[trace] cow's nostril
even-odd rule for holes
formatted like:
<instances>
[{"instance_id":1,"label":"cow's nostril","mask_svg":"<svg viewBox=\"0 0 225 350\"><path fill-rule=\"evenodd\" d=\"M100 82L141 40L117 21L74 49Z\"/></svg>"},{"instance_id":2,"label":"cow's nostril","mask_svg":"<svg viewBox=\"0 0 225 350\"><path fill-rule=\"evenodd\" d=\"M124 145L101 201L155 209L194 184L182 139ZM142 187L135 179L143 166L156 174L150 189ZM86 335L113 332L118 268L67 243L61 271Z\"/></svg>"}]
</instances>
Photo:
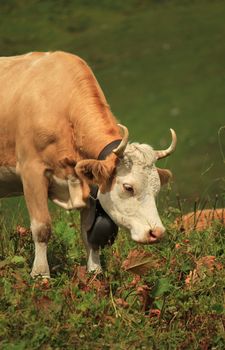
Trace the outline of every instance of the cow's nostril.
<instances>
[{"instance_id":1,"label":"cow's nostril","mask_svg":"<svg viewBox=\"0 0 225 350\"><path fill-rule=\"evenodd\" d=\"M149 232L149 236L154 239L157 239L157 237L154 233L154 231L150 229Z\"/></svg>"},{"instance_id":2,"label":"cow's nostril","mask_svg":"<svg viewBox=\"0 0 225 350\"><path fill-rule=\"evenodd\" d=\"M161 239L164 234L164 231L166 231L158 227L154 228L156 229L150 229L149 232L149 236L152 241L157 241L157 240Z\"/></svg>"}]
</instances>

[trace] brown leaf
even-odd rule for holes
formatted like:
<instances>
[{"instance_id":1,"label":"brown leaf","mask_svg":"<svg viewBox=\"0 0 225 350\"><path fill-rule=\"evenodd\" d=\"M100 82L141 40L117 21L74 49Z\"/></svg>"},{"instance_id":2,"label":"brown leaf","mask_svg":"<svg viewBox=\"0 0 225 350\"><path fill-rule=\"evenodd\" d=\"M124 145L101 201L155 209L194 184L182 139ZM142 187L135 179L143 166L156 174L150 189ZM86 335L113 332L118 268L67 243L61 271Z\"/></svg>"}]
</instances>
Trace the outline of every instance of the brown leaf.
<instances>
[{"instance_id":1,"label":"brown leaf","mask_svg":"<svg viewBox=\"0 0 225 350\"><path fill-rule=\"evenodd\" d=\"M150 308L152 304L152 298L151 298L149 293L150 291L150 287L147 285L141 285L136 288L136 292L139 298L141 305L141 311L144 312L145 312L150 309Z\"/></svg>"},{"instance_id":2,"label":"brown leaf","mask_svg":"<svg viewBox=\"0 0 225 350\"><path fill-rule=\"evenodd\" d=\"M10 274L13 276L14 276L16 283L14 284L14 288L17 289L23 290L28 288L28 284L26 280L23 279L23 278L18 271L15 270L15 271Z\"/></svg>"},{"instance_id":3,"label":"brown leaf","mask_svg":"<svg viewBox=\"0 0 225 350\"><path fill-rule=\"evenodd\" d=\"M160 318L161 312L159 309L151 309L149 315L150 319L151 318L155 317Z\"/></svg>"},{"instance_id":4,"label":"brown leaf","mask_svg":"<svg viewBox=\"0 0 225 350\"><path fill-rule=\"evenodd\" d=\"M16 227L16 232L21 236L25 236L29 233L29 229L26 228L19 225Z\"/></svg>"},{"instance_id":5,"label":"brown leaf","mask_svg":"<svg viewBox=\"0 0 225 350\"><path fill-rule=\"evenodd\" d=\"M125 300L121 298L117 298L116 300L115 298L115 303L119 306L126 309L127 308L129 308L129 303L125 301Z\"/></svg>"},{"instance_id":6,"label":"brown leaf","mask_svg":"<svg viewBox=\"0 0 225 350\"><path fill-rule=\"evenodd\" d=\"M201 258L196 262L196 267L197 271L198 271L203 268L207 269L209 271L213 271L215 269L216 265L215 256L205 256Z\"/></svg>"},{"instance_id":7,"label":"brown leaf","mask_svg":"<svg viewBox=\"0 0 225 350\"><path fill-rule=\"evenodd\" d=\"M190 271L189 275L186 277L185 282L186 286L190 288L193 285L202 280L209 275L213 273L213 271L217 270L221 270L223 268L222 264L216 261L216 257L214 256L205 256L203 257L202 257L196 261L196 268L192 271Z\"/></svg>"},{"instance_id":8,"label":"brown leaf","mask_svg":"<svg viewBox=\"0 0 225 350\"><path fill-rule=\"evenodd\" d=\"M49 311L49 310L52 306L52 300L46 295L44 295L40 297L35 299L34 300L36 307L38 310L42 309L44 311Z\"/></svg>"},{"instance_id":9,"label":"brown leaf","mask_svg":"<svg viewBox=\"0 0 225 350\"><path fill-rule=\"evenodd\" d=\"M109 287L107 282L99 277L100 275L96 273L92 277L88 274L86 266L75 266L74 271L74 275L72 280L74 284L78 285L80 289L87 292L91 290L95 290L97 294L97 295L102 296L108 295L109 290L108 292Z\"/></svg>"},{"instance_id":10,"label":"brown leaf","mask_svg":"<svg viewBox=\"0 0 225 350\"><path fill-rule=\"evenodd\" d=\"M160 263L158 259L150 253L145 251L133 250L128 254L128 256L125 260L122 265L122 268L126 271L128 271L138 275L142 275L148 273L150 269L154 269L159 267Z\"/></svg>"},{"instance_id":11,"label":"brown leaf","mask_svg":"<svg viewBox=\"0 0 225 350\"><path fill-rule=\"evenodd\" d=\"M185 285L186 283L187 288L189 288L196 283L199 279L199 277L196 269L192 270L194 271L190 271L189 275L187 276L185 280Z\"/></svg>"},{"instance_id":12,"label":"brown leaf","mask_svg":"<svg viewBox=\"0 0 225 350\"><path fill-rule=\"evenodd\" d=\"M77 278L79 282L84 284L85 286L88 282L88 275L87 271L86 266L76 266L76 272Z\"/></svg>"},{"instance_id":13,"label":"brown leaf","mask_svg":"<svg viewBox=\"0 0 225 350\"><path fill-rule=\"evenodd\" d=\"M133 279L128 285L130 287L136 287L141 281L141 277L139 275L135 275Z\"/></svg>"}]
</instances>

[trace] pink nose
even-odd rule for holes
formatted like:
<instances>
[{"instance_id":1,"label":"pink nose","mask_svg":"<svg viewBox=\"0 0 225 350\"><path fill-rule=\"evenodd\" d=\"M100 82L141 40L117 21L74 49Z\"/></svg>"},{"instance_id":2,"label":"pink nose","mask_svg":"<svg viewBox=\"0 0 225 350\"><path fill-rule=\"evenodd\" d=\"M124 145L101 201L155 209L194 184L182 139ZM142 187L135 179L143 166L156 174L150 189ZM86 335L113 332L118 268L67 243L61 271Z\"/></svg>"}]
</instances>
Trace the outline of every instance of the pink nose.
<instances>
[{"instance_id":1,"label":"pink nose","mask_svg":"<svg viewBox=\"0 0 225 350\"><path fill-rule=\"evenodd\" d=\"M165 229L160 227L156 227L153 229L149 230L150 243L151 242L156 242L161 239L164 235L165 231Z\"/></svg>"}]
</instances>

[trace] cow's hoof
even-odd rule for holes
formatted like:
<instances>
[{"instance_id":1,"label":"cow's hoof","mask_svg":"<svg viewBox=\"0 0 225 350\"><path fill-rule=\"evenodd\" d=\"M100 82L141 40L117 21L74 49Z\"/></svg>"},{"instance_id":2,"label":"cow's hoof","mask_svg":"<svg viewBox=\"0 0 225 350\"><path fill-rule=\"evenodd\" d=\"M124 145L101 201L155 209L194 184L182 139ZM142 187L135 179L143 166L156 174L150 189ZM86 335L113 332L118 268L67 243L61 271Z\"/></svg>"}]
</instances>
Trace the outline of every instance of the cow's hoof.
<instances>
[{"instance_id":1,"label":"cow's hoof","mask_svg":"<svg viewBox=\"0 0 225 350\"><path fill-rule=\"evenodd\" d=\"M50 279L50 273L49 271L41 272L38 271L33 269L30 274L30 276L34 279L39 277L43 279Z\"/></svg>"},{"instance_id":2,"label":"cow's hoof","mask_svg":"<svg viewBox=\"0 0 225 350\"><path fill-rule=\"evenodd\" d=\"M44 282L45 279L49 280L50 279L50 275L45 274L45 275L40 274L36 274L30 273L30 276L34 279L36 279L41 278Z\"/></svg>"},{"instance_id":3,"label":"cow's hoof","mask_svg":"<svg viewBox=\"0 0 225 350\"><path fill-rule=\"evenodd\" d=\"M33 274L31 271L30 275L33 279L42 278L44 281L44 279L48 279L49 281L50 277L50 274L46 275L48 274L42 275L44 274Z\"/></svg>"},{"instance_id":4,"label":"cow's hoof","mask_svg":"<svg viewBox=\"0 0 225 350\"><path fill-rule=\"evenodd\" d=\"M92 265L87 267L87 269L88 273L97 274L102 274L103 272L102 268L101 266L96 264L96 265L94 264Z\"/></svg>"}]
</instances>

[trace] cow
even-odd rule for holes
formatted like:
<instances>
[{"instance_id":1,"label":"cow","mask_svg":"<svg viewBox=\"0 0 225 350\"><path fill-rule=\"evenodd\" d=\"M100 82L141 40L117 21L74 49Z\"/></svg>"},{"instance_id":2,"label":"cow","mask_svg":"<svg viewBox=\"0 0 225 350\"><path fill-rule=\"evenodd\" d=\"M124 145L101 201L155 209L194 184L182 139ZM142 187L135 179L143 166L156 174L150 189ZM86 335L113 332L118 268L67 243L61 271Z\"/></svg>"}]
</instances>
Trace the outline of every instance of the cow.
<instances>
[{"instance_id":1,"label":"cow","mask_svg":"<svg viewBox=\"0 0 225 350\"><path fill-rule=\"evenodd\" d=\"M130 230L132 239L137 242L149 244L154 243L161 239L165 231L156 208L155 198L162 184L167 183L171 176L170 170L156 168L155 163L158 159L168 156L174 151L176 144L176 134L171 128L172 142L166 150L156 151L148 144L128 143L128 129L117 122L92 71L84 60L72 54L58 51L56 52L34 52L17 56L0 58L0 198L24 195L31 222L31 230L35 247L35 254L31 276L50 277L49 267L47 259L47 246L51 233L51 219L48 208L48 198L61 207L67 210L77 209L81 210L81 227L82 235L87 252L87 261L88 271L101 271L99 255L99 246L89 243L87 229L90 224L90 204L92 186L97 186L96 197L107 214L115 224Z\"/></svg>"}]
</instances>

